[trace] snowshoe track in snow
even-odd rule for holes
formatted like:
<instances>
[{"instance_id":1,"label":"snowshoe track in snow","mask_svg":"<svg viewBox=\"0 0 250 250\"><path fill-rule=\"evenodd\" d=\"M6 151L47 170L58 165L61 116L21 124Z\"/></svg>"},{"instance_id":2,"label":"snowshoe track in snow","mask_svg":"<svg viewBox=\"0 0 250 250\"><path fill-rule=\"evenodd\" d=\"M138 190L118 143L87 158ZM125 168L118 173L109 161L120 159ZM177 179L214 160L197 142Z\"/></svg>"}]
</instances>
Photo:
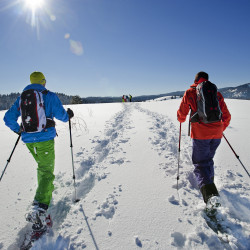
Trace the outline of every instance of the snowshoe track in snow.
<instances>
[{"instance_id":1,"label":"snowshoe track in snow","mask_svg":"<svg viewBox=\"0 0 250 250\"><path fill-rule=\"evenodd\" d=\"M179 194L176 189L178 143L179 135L179 123L170 116L158 113L157 109L143 103L126 103L124 104L117 104L116 111L104 121L100 129L94 129L94 136L85 136L82 130L73 130L74 158L75 166L77 198L80 198L80 202L75 204L72 202L74 193L73 189L72 172L62 171L56 174L55 187L52 204L50 210L54 222L53 233L35 243L35 249L108 249L136 249L140 248L157 250L170 249L248 249L250 242L247 235L250 231L248 213L249 215L249 184L245 182L243 177L239 172L227 171L225 176L216 175L216 179L224 206L221 213L229 230L229 243L225 245L219 240L218 235L211 230L202 216L204 205L194 177L190 154L191 154L191 139L183 133L181 139ZM87 105L89 116L95 118L95 112ZM25 233L25 228L19 231L20 236ZM88 127L89 132L93 131L93 127ZM15 249L13 244L8 250ZM226 182L225 178L231 180ZM61 133L65 132L61 129Z\"/></svg>"}]
</instances>

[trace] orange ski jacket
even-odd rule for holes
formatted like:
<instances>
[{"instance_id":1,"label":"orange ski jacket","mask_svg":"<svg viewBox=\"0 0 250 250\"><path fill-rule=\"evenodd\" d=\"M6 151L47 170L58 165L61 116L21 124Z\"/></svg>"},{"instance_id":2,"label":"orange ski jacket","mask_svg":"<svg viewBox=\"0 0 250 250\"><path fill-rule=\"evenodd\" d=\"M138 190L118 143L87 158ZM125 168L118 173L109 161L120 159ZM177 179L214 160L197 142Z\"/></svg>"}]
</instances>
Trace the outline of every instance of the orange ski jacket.
<instances>
[{"instance_id":1,"label":"orange ski jacket","mask_svg":"<svg viewBox=\"0 0 250 250\"><path fill-rule=\"evenodd\" d=\"M222 120L218 122L210 123L206 124L202 122L199 122L191 123L191 138L196 139L218 139L222 138L223 132L227 127L229 124L231 119L231 115L228 109L223 97L220 92L217 92L219 103L222 113ZM185 122L185 121L190 109L191 109L191 117L197 110L197 103L196 86L200 83L207 80L207 79L202 78L197 82L196 82L190 86L190 88L185 92L183 97L179 108L177 112L177 118L180 123Z\"/></svg>"}]
</instances>

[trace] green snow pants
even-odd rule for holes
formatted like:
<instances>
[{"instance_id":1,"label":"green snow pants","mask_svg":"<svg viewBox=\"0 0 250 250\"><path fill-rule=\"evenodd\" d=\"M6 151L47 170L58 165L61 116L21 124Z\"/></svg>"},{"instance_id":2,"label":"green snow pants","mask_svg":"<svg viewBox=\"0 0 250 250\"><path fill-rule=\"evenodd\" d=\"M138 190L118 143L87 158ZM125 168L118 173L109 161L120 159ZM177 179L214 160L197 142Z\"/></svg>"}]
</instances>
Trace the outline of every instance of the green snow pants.
<instances>
[{"instance_id":1,"label":"green snow pants","mask_svg":"<svg viewBox=\"0 0 250 250\"><path fill-rule=\"evenodd\" d=\"M52 197L52 193L54 189L54 187L53 182L55 177L53 173L54 171L55 160L54 139L49 141L30 143L26 143L26 145L36 161L38 165L37 172L38 188L37 186L36 194L34 200L39 202L40 203L44 204L49 205Z\"/></svg>"}]
</instances>

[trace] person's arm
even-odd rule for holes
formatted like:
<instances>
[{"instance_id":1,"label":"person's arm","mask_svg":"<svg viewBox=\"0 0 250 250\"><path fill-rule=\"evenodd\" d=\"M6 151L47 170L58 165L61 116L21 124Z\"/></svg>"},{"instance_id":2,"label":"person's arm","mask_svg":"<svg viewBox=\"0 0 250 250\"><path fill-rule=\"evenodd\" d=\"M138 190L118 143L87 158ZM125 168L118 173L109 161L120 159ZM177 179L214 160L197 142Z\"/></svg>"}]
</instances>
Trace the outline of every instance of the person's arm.
<instances>
[{"instance_id":1,"label":"person's arm","mask_svg":"<svg viewBox=\"0 0 250 250\"><path fill-rule=\"evenodd\" d=\"M20 97L17 98L17 99L10 109L6 112L4 117L3 119L6 125L7 126L13 131L17 133L21 132L20 131L20 126L17 122L18 118L21 114L20 112L19 103Z\"/></svg>"},{"instance_id":2,"label":"person's arm","mask_svg":"<svg viewBox=\"0 0 250 250\"><path fill-rule=\"evenodd\" d=\"M47 108L49 111L53 113L48 115L53 117L52 118L56 117L55 118L61 121L66 122L69 120L69 116L67 112L64 108L60 100L56 94L52 92L48 92L47 96L46 97ZM46 107L45 108L46 110Z\"/></svg>"},{"instance_id":3,"label":"person's arm","mask_svg":"<svg viewBox=\"0 0 250 250\"><path fill-rule=\"evenodd\" d=\"M177 117L178 121L182 123L183 122L185 122L186 118L187 114L188 115L190 107L188 100L188 96L187 91L186 91L183 97L179 108L177 112Z\"/></svg>"},{"instance_id":4,"label":"person's arm","mask_svg":"<svg viewBox=\"0 0 250 250\"><path fill-rule=\"evenodd\" d=\"M220 95L222 94L218 92L218 95L219 103L222 113L222 120L224 127L224 131L228 126L229 124L231 119L231 115L229 111L222 95Z\"/></svg>"}]
</instances>

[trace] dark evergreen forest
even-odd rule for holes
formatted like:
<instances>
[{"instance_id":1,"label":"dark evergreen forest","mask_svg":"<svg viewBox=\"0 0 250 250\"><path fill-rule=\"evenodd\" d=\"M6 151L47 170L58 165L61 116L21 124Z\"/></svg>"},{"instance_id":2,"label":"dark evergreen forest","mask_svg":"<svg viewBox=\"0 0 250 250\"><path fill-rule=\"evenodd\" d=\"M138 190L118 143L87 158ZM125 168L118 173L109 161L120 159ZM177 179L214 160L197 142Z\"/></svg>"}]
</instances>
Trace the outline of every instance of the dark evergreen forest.
<instances>
[{"instance_id":1,"label":"dark evergreen forest","mask_svg":"<svg viewBox=\"0 0 250 250\"><path fill-rule=\"evenodd\" d=\"M78 95L66 95L62 93L56 93L61 101L63 105L71 104L75 104L98 103L105 103L122 102L122 95L117 97L89 97L83 98ZM236 87L231 87L223 88L219 89L220 93L222 94L224 98L250 100L250 82ZM178 96L182 97L185 91L175 91L177 92L166 93L168 94L150 95L135 96L132 98L132 102L140 102L154 99L166 96L171 96L172 99ZM20 94L21 93L12 93L10 94L6 94L4 95L0 94L0 110L6 110L10 108Z\"/></svg>"}]
</instances>

